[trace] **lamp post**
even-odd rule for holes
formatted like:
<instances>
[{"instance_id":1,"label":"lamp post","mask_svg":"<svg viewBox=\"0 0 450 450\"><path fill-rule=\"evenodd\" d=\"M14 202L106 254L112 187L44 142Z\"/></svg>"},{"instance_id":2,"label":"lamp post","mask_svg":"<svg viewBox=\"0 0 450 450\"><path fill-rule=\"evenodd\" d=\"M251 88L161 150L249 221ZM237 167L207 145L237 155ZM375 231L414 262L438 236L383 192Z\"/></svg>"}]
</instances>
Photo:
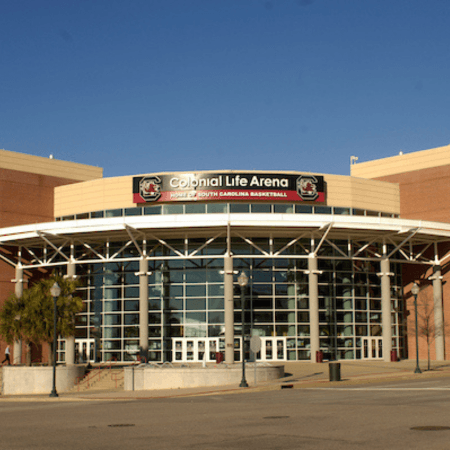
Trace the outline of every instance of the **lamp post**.
<instances>
[{"instance_id":1,"label":"lamp post","mask_svg":"<svg viewBox=\"0 0 450 450\"><path fill-rule=\"evenodd\" d=\"M242 379L239 387L248 387L248 385L245 376L245 313L244 309L245 297L245 288L247 285L249 280L245 272L241 272L238 278L238 284L240 285L241 295L241 304L242 314L241 318L242 326Z\"/></svg>"},{"instance_id":2,"label":"lamp post","mask_svg":"<svg viewBox=\"0 0 450 450\"><path fill-rule=\"evenodd\" d=\"M53 383L52 390L49 397L58 397L56 389L56 357L57 351L56 353L57 341L57 299L61 293L61 289L56 281L50 290L50 292L53 298L54 304L54 326L53 349Z\"/></svg>"},{"instance_id":3,"label":"lamp post","mask_svg":"<svg viewBox=\"0 0 450 450\"><path fill-rule=\"evenodd\" d=\"M415 281L411 289L411 293L412 293L414 297L415 315L415 330L416 352L416 367L414 373L422 373L420 368L419 365L419 358L418 337L418 322L417 301L417 296L420 290L420 289L416 282Z\"/></svg>"}]
</instances>

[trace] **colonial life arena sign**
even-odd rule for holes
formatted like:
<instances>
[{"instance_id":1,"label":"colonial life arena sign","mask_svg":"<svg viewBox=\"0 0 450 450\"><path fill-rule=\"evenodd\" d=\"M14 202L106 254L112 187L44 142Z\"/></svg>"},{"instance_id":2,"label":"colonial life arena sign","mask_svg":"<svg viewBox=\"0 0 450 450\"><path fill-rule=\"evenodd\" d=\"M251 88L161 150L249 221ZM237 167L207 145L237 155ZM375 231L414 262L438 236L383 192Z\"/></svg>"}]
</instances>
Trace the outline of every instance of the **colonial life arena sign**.
<instances>
[{"instance_id":1,"label":"colonial life arena sign","mask_svg":"<svg viewBox=\"0 0 450 450\"><path fill-rule=\"evenodd\" d=\"M258 201L304 201L325 202L324 177L315 175L298 175L275 173L200 173L188 173L140 176L133 178L133 203L185 201L207 201L240 200L253 202Z\"/></svg>"}]
</instances>

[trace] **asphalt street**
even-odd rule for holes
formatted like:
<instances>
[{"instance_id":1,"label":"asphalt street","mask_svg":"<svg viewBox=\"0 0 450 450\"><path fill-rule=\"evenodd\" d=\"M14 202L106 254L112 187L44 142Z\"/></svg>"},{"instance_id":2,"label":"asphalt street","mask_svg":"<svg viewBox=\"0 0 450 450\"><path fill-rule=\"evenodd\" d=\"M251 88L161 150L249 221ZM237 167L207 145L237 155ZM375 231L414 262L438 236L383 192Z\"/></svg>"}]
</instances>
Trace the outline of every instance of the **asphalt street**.
<instances>
[{"instance_id":1,"label":"asphalt street","mask_svg":"<svg viewBox=\"0 0 450 450\"><path fill-rule=\"evenodd\" d=\"M307 387L256 392L241 391L203 396L170 398L108 400L79 400L61 402L31 401L17 401L0 402L0 449L16 450L23 449L165 449L195 449L199 450L232 449L286 450L301 449L450 449L450 378L402 380L351 386L337 383L316 387Z\"/></svg>"}]
</instances>

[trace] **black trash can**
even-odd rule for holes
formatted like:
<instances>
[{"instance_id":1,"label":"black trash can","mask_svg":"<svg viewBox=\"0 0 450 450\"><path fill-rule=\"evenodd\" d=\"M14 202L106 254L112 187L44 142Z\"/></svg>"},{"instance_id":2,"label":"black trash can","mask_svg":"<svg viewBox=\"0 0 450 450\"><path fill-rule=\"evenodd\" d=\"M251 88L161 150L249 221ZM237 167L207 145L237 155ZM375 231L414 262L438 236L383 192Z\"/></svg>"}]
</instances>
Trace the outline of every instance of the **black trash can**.
<instances>
[{"instance_id":1,"label":"black trash can","mask_svg":"<svg viewBox=\"0 0 450 450\"><path fill-rule=\"evenodd\" d=\"M329 365L329 380L332 381L341 381L340 367L340 363L336 362L330 362Z\"/></svg>"}]
</instances>

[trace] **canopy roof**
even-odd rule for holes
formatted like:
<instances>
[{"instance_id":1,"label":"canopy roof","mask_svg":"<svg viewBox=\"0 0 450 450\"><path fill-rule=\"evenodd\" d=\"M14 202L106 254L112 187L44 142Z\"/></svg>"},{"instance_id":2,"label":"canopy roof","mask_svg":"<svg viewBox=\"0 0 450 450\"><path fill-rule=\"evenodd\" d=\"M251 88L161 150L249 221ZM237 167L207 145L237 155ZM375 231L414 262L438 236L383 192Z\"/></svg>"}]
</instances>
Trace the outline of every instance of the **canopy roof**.
<instances>
[{"instance_id":1,"label":"canopy roof","mask_svg":"<svg viewBox=\"0 0 450 450\"><path fill-rule=\"evenodd\" d=\"M255 254L249 257L299 257L287 251L291 244L280 250L262 248L251 239L264 238L289 238L292 244L304 238L315 239L315 254L322 244L336 240L348 240L355 243L354 249L342 256L358 258L362 256L362 249L374 244L387 244L390 252L383 257L399 258L402 262L428 264L444 263L448 259L442 248L438 253L438 244L450 242L450 224L423 221L361 216L293 214L232 214L139 216L64 221L34 224L0 229L0 258L15 266L19 264L24 267L41 267L67 263L71 260L77 263L104 262L119 258L118 254L104 254L101 248L104 243L125 242L125 247L136 249L136 257L144 255L150 259L164 258L153 255L146 249L156 242L169 248L174 258L204 258L199 251L181 252L172 248L166 241L172 239L204 239L207 243L198 246L203 248L218 238L230 236L232 242L244 240L255 248ZM86 255L74 261L73 246L83 245L87 250ZM382 258L381 254L373 254L374 258Z\"/></svg>"}]
</instances>

